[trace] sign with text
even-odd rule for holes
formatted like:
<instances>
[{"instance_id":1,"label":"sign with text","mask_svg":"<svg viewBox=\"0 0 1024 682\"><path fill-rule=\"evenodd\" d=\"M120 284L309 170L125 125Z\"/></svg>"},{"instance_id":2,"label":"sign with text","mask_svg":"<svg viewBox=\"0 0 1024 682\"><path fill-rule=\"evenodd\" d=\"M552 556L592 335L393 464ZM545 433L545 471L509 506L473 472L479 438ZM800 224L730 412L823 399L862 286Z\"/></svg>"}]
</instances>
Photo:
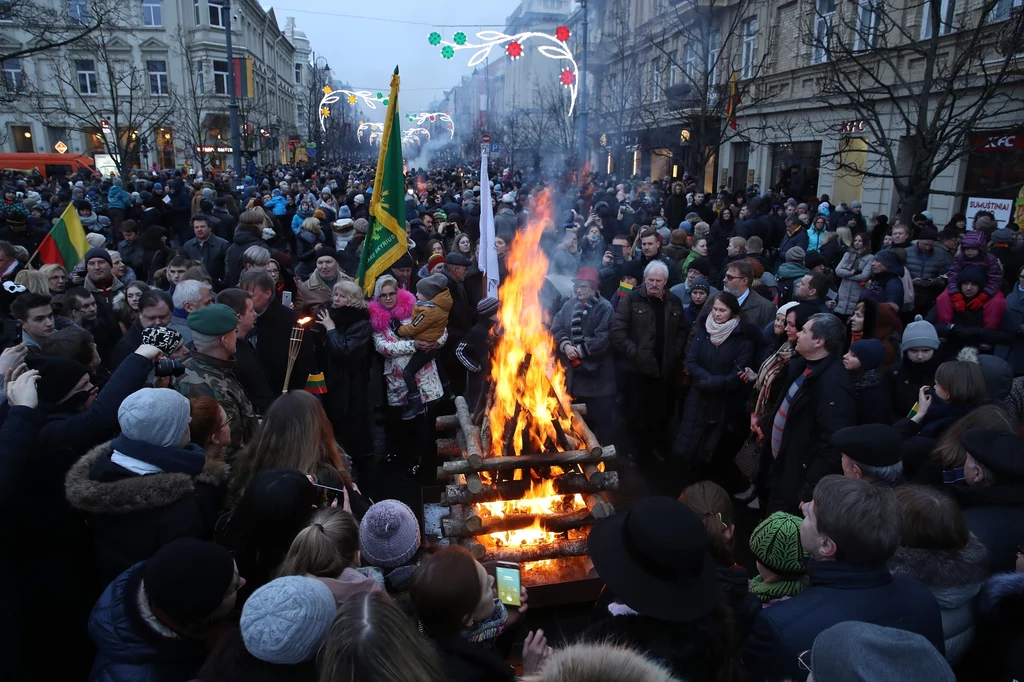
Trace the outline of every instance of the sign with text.
<instances>
[{"instance_id":1,"label":"sign with text","mask_svg":"<svg viewBox=\"0 0 1024 682\"><path fill-rule=\"evenodd\" d=\"M975 137L975 151L990 153L1019 150L1024 150L1024 132L1019 134L1013 133L1002 133L979 135Z\"/></svg>"},{"instance_id":2,"label":"sign with text","mask_svg":"<svg viewBox=\"0 0 1024 682\"><path fill-rule=\"evenodd\" d=\"M840 134L847 134L862 133L866 131L866 120L851 120L849 121L841 121L839 130Z\"/></svg>"},{"instance_id":3,"label":"sign with text","mask_svg":"<svg viewBox=\"0 0 1024 682\"><path fill-rule=\"evenodd\" d=\"M993 214L997 223L997 228L1005 228L1010 219L1013 208L1014 200L1010 199L990 198L984 198L970 197L968 201L965 213L967 220L967 225L971 226L977 213L981 211L988 211Z\"/></svg>"}]
</instances>

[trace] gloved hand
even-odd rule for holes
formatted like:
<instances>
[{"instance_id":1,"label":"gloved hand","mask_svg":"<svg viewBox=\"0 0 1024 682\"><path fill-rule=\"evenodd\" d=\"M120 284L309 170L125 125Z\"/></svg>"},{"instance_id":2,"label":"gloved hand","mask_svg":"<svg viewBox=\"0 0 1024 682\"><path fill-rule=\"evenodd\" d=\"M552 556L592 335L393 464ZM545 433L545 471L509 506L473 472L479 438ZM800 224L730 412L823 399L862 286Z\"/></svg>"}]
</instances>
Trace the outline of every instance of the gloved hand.
<instances>
[{"instance_id":1,"label":"gloved hand","mask_svg":"<svg viewBox=\"0 0 1024 682\"><path fill-rule=\"evenodd\" d=\"M958 292L950 297L955 311L960 313L965 312L966 308L965 300L962 294Z\"/></svg>"},{"instance_id":2,"label":"gloved hand","mask_svg":"<svg viewBox=\"0 0 1024 682\"><path fill-rule=\"evenodd\" d=\"M985 303L990 297L985 293L983 292L966 304L968 309L972 311L977 311L982 309Z\"/></svg>"},{"instance_id":3,"label":"gloved hand","mask_svg":"<svg viewBox=\"0 0 1024 682\"><path fill-rule=\"evenodd\" d=\"M396 318L391 318L389 322L389 327L393 332L397 332L401 325L401 321Z\"/></svg>"}]
</instances>

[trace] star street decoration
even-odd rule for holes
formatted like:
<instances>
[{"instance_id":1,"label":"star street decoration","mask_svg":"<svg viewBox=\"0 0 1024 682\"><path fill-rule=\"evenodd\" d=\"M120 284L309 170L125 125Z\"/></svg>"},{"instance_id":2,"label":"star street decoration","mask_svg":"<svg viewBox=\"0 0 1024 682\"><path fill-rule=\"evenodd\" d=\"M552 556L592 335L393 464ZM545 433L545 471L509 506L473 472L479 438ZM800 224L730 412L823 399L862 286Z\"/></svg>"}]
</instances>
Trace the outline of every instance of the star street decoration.
<instances>
[{"instance_id":1,"label":"star street decoration","mask_svg":"<svg viewBox=\"0 0 1024 682\"><path fill-rule=\"evenodd\" d=\"M319 120L322 130L326 131L326 120L330 115L330 106L344 99L347 104L354 105L361 101L371 109L376 109L379 102L386 107L388 102L382 93L374 93L368 90L360 90L354 91L342 89L335 90L326 84L323 88L324 96L319 104L320 114Z\"/></svg>"},{"instance_id":2,"label":"star street decoration","mask_svg":"<svg viewBox=\"0 0 1024 682\"><path fill-rule=\"evenodd\" d=\"M436 31L429 34L428 41L434 47L441 46L441 56L446 59L452 59L456 51L469 49L476 50L467 64L473 68L484 62L496 47L501 46L510 59L515 60L523 56L525 52L525 44L530 40L549 43L538 45L536 49L543 57L567 62L559 76L559 82L569 90L571 99L568 115L572 116L577 97L579 76L577 64L567 44L572 32L565 26L558 26L553 35L539 32L524 32L513 35L509 35L499 31L487 30L476 33L477 43L470 42L464 33L460 31L454 34L452 41L447 41Z\"/></svg>"},{"instance_id":3,"label":"star street decoration","mask_svg":"<svg viewBox=\"0 0 1024 682\"><path fill-rule=\"evenodd\" d=\"M450 135L450 139L454 139L454 124L449 111L444 112L422 112L414 114L406 114L405 117L410 123L420 126L428 122L433 123L440 121L446 124L446 128Z\"/></svg>"},{"instance_id":4,"label":"star street decoration","mask_svg":"<svg viewBox=\"0 0 1024 682\"><path fill-rule=\"evenodd\" d=\"M369 130L371 131L369 141L372 145L375 137L379 138L383 131L384 127L384 123L366 122L361 122L357 129L357 138L359 142L362 142L364 131Z\"/></svg>"}]
</instances>

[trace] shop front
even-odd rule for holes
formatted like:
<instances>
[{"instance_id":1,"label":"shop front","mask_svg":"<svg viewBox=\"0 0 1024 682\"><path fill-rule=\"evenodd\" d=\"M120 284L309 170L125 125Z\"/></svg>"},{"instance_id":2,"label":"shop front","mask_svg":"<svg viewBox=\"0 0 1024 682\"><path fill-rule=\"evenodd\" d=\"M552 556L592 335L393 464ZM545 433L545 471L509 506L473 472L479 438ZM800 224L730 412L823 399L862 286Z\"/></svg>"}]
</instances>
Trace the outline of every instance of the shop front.
<instances>
[{"instance_id":1,"label":"shop front","mask_svg":"<svg viewBox=\"0 0 1024 682\"><path fill-rule=\"evenodd\" d=\"M967 158L964 184L960 211L966 213L970 209L971 199L1001 199L1014 201L1011 218L1020 226L1024 221L1024 128L972 134L969 139L971 150Z\"/></svg>"}]
</instances>

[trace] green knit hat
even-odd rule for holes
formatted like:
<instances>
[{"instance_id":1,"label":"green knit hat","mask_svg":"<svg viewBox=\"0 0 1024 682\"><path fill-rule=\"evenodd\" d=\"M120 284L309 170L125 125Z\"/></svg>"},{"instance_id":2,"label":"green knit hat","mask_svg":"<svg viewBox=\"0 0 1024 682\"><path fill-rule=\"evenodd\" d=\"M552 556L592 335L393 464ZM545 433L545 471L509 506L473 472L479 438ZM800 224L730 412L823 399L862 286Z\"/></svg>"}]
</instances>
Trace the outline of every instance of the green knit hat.
<instances>
[{"instance_id":1,"label":"green knit hat","mask_svg":"<svg viewBox=\"0 0 1024 682\"><path fill-rule=\"evenodd\" d=\"M810 556L801 546L800 535L801 518L784 512L775 512L759 524L753 531L750 537L749 546L756 559L768 569L781 575L801 574L806 571L802 561Z\"/></svg>"}]
</instances>

